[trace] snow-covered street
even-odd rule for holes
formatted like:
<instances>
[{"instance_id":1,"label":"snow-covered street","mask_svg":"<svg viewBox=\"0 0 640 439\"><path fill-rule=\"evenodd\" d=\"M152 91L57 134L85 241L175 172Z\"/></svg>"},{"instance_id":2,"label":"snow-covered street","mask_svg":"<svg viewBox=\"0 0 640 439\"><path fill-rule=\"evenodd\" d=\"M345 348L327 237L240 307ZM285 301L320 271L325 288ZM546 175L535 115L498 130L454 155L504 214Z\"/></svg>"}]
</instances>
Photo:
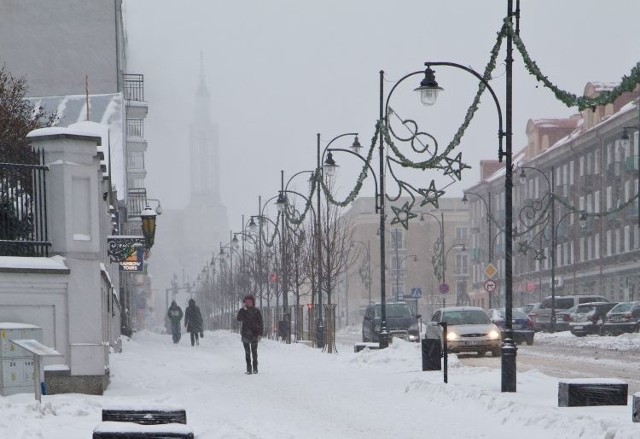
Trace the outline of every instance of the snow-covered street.
<instances>
[{"instance_id":1,"label":"snow-covered street","mask_svg":"<svg viewBox=\"0 0 640 439\"><path fill-rule=\"evenodd\" d=\"M124 353L111 355L112 381L104 397L75 394L44 396L41 407L34 401L32 393L0 398L0 438L86 439L100 420L101 408L112 405L167 404L186 408L188 424L194 429L197 438L419 438L440 436L450 438L508 438L518 431L518 438L640 438L640 425L631 422L631 406L557 408L558 380L535 371L518 373L518 393L512 394L500 393L500 369L462 366L455 356L450 356L449 384L442 383L442 372L421 372L419 345L396 340L386 351L366 351L356 354L350 345L338 345L339 354L329 355L300 344L288 345L265 339L260 345L260 374L249 376L244 374L244 356L238 333L206 332L200 347L192 348L184 337L179 345L172 344L169 336L145 332L124 343Z\"/></svg>"}]
</instances>

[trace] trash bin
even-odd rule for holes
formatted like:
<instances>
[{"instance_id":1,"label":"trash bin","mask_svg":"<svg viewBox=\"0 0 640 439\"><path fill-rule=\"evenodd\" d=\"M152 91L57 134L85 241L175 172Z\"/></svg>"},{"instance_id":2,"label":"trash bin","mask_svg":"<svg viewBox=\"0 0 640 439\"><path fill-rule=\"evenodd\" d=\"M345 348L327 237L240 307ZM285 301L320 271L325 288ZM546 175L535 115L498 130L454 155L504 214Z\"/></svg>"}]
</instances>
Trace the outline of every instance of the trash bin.
<instances>
[{"instance_id":1,"label":"trash bin","mask_svg":"<svg viewBox=\"0 0 640 439\"><path fill-rule=\"evenodd\" d=\"M316 330L316 346L319 348L324 348L326 340L325 339L325 327L319 323L318 324Z\"/></svg>"},{"instance_id":2,"label":"trash bin","mask_svg":"<svg viewBox=\"0 0 640 439\"><path fill-rule=\"evenodd\" d=\"M441 370L441 362L442 354L441 341L438 339L426 338L421 341L422 361L422 371L433 370Z\"/></svg>"}]
</instances>

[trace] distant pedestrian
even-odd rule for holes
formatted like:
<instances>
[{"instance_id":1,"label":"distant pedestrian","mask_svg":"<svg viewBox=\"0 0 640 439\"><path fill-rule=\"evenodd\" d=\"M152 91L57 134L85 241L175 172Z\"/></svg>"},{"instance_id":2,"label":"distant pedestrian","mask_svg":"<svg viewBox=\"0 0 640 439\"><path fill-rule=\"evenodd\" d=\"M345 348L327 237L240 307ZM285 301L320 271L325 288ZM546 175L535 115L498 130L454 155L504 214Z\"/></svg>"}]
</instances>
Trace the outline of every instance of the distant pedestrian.
<instances>
[{"instance_id":1,"label":"distant pedestrian","mask_svg":"<svg viewBox=\"0 0 640 439\"><path fill-rule=\"evenodd\" d=\"M245 350L246 370L247 374L258 374L258 354L257 352L258 342L263 333L263 321L261 311L255 307L255 298L251 295L246 295L243 300L243 307L239 311L236 319L242 323L241 332L241 339Z\"/></svg>"},{"instance_id":2,"label":"distant pedestrian","mask_svg":"<svg viewBox=\"0 0 640 439\"><path fill-rule=\"evenodd\" d=\"M177 304L174 299L167 313L167 315L171 322L171 327L173 342L178 343L181 337L181 332L180 323L183 317L183 312L181 308Z\"/></svg>"},{"instance_id":3,"label":"distant pedestrian","mask_svg":"<svg viewBox=\"0 0 640 439\"><path fill-rule=\"evenodd\" d=\"M199 345L199 336L203 330L203 320L201 312L194 299L190 299L188 302L188 306L185 311L185 326L187 330L190 334L191 344L192 346Z\"/></svg>"}]
</instances>

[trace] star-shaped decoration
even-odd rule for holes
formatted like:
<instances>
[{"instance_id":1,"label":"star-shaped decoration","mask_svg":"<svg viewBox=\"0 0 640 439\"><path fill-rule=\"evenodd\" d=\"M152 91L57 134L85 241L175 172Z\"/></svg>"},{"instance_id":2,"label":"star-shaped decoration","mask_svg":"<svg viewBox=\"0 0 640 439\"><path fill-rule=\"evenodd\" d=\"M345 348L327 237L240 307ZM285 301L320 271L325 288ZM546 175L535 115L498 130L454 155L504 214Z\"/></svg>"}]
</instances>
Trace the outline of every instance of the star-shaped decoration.
<instances>
[{"instance_id":1,"label":"star-shaped decoration","mask_svg":"<svg viewBox=\"0 0 640 439\"><path fill-rule=\"evenodd\" d=\"M543 250L537 250L536 248L535 252L535 256L534 259L538 261L542 261L546 259L546 257Z\"/></svg>"},{"instance_id":2,"label":"star-shaped decoration","mask_svg":"<svg viewBox=\"0 0 640 439\"><path fill-rule=\"evenodd\" d=\"M469 168L470 169L471 167L462 162L462 151L453 159L445 156L444 159L447 164L444 169L445 170L444 175L452 175L456 177L460 182L463 169Z\"/></svg>"},{"instance_id":3,"label":"star-shaped decoration","mask_svg":"<svg viewBox=\"0 0 640 439\"><path fill-rule=\"evenodd\" d=\"M403 228L408 229L408 224L411 219L417 217L417 215L411 211L413 204L409 204L409 202L405 202L403 206L400 208L394 206L390 206L395 216L391 221L391 225L398 223L402 224Z\"/></svg>"},{"instance_id":4,"label":"star-shaped decoration","mask_svg":"<svg viewBox=\"0 0 640 439\"><path fill-rule=\"evenodd\" d=\"M445 194L445 191L436 189L434 180L432 180L428 188L423 188L418 190L418 193L424 197L420 205L421 207L427 204L432 204L437 210L439 207L438 198Z\"/></svg>"},{"instance_id":5,"label":"star-shaped decoration","mask_svg":"<svg viewBox=\"0 0 640 439\"><path fill-rule=\"evenodd\" d=\"M520 241L518 244L518 252L524 255L526 255L529 249L531 249L531 247L528 242L524 241Z\"/></svg>"}]
</instances>

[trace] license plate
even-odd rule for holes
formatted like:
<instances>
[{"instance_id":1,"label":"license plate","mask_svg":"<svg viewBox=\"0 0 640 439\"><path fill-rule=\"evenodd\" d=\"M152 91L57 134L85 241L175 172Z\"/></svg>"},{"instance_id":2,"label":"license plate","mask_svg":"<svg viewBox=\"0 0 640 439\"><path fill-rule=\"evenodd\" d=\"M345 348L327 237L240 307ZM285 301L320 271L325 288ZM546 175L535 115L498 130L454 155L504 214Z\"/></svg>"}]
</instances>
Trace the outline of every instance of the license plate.
<instances>
[{"instance_id":1,"label":"license plate","mask_svg":"<svg viewBox=\"0 0 640 439\"><path fill-rule=\"evenodd\" d=\"M575 331L576 330L580 330L583 329L583 326L574 326Z\"/></svg>"},{"instance_id":2,"label":"license plate","mask_svg":"<svg viewBox=\"0 0 640 439\"><path fill-rule=\"evenodd\" d=\"M513 329L522 329L523 325L521 324L513 324Z\"/></svg>"},{"instance_id":3,"label":"license plate","mask_svg":"<svg viewBox=\"0 0 640 439\"><path fill-rule=\"evenodd\" d=\"M475 346L479 344L479 341L473 340L465 340L464 343L465 346Z\"/></svg>"}]
</instances>

